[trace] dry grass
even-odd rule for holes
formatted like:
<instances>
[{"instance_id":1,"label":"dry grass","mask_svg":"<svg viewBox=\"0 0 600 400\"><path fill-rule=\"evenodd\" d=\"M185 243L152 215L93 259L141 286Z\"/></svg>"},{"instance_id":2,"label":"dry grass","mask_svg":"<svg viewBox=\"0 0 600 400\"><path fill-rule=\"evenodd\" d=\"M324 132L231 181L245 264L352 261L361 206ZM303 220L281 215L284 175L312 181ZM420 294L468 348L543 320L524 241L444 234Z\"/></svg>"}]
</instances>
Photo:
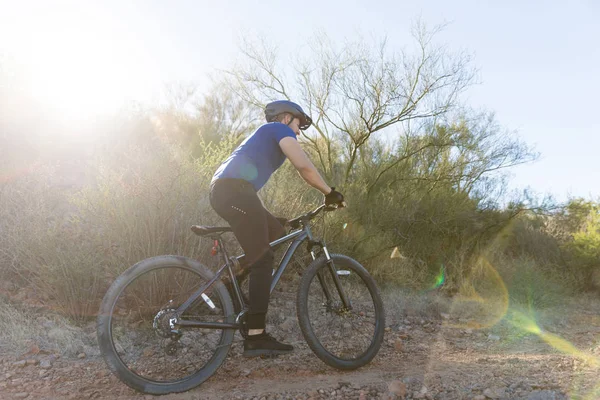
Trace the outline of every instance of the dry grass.
<instances>
[{"instance_id":1,"label":"dry grass","mask_svg":"<svg viewBox=\"0 0 600 400\"><path fill-rule=\"evenodd\" d=\"M65 318L55 314L41 313L32 311L20 306L15 306L0 297L0 352L4 354L22 354L37 348L44 351L72 356L95 344L91 342L91 335L86 335L82 329L74 326Z\"/></svg>"},{"instance_id":2,"label":"dry grass","mask_svg":"<svg viewBox=\"0 0 600 400\"><path fill-rule=\"evenodd\" d=\"M386 312L386 320L388 325L394 325L400 323L405 317L428 318L438 318L441 313L448 313L450 310L449 302L447 296L443 295L436 291L418 291L406 289L398 289L387 288L381 292Z\"/></svg>"}]
</instances>

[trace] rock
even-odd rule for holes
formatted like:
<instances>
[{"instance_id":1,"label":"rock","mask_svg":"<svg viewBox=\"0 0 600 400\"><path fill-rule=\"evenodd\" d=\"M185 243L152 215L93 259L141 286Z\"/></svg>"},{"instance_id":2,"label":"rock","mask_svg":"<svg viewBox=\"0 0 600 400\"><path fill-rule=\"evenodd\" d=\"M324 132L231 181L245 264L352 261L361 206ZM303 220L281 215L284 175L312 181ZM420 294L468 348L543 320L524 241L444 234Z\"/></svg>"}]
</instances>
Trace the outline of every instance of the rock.
<instances>
[{"instance_id":1,"label":"rock","mask_svg":"<svg viewBox=\"0 0 600 400\"><path fill-rule=\"evenodd\" d=\"M40 361L39 366L42 369L50 369L52 366L52 362L49 360L51 359L44 359Z\"/></svg>"},{"instance_id":2,"label":"rock","mask_svg":"<svg viewBox=\"0 0 600 400\"><path fill-rule=\"evenodd\" d=\"M397 338L394 343L394 349L399 352L402 351L403 347L403 343L402 339L398 338Z\"/></svg>"},{"instance_id":3,"label":"rock","mask_svg":"<svg viewBox=\"0 0 600 400\"><path fill-rule=\"evenodd\" d=\"M390 332L391 331L391 327L387 326L389 327L385 327L385 332Z\"/></svg>"},{"instance_id":4,"label":"rock","mask_svg":"<svg viewBox=\"0 0 600 400\"><path fill-rule=\"evenodd\" d=\"M538 390L540 391L535 391L530 393L526 398L528 400L562 400L566 398L565 396L561 394L554 391L548 390Z\"/></svg>"},{"instance_id":5,"label":"rock","mask_svg":"<svg viewBox=\"0 0 600 400\"><path fill-rule=\"evenodd\" d=\"M389 383L388 388L389 392L397 396L402 399L405 398L407 391L407 386L402 381L396 380Z\"/></svg>"},{"instance_id":6,"label":"rock","mask_svg":"<svg viewBox=\"0 0 600 400\"><path fill-rule=\"evenodd\" d=\"M506 392L504 388L486 388L483 393L487 398L496 400L499 399L503 398L506 396Z\"/></svg>"},{"instance_id":7,"label":"rock","mask_svg":"<svg viewBox=\"0 0 600 400\"><path fill-rule=\"evenodd\" d=\"M284 331L288 332L292 331L293 328L295 324L295 322L294 318L289 317L287 318L286 318L284 322L279 325L280 329L284 330Z\"/></svg>"},{"instance_id":8,"label":"rock","mask_svg":"<svg viewBox=\"0 0 600 400\"><path fill-rule=\"evenodd\" d=\"M497 335L489 334L488 337L489 340L494 341L499 341L500 339L501 338Z\"/></svg>"},{"instance_id":9,"label":"rock","mask_svg":"<svg viewBox=\"0 0 600 400\"><path fill-rule=\"evenodd\" d=\"M154 351L152 347L148 347L144 349L142 353L143 357L149 358L153 356L155 352Z\"/></svg>"},{"instance_id":10,"label":"rock","mask_svg":"<svg viewBox=\"0 0 600 400\"><path fill-rule=\"evenodd\" d=\"M40 378L42 378L48 375L49 374L48 370L40 370L38 374Z\"/></svg>"},{"instance_id":11,"label":"rock","mask_svg":"<svg viewBox=\"0 0 600 400\"><path fill-rule=\"evenodd\" d=\"M12 365L17 368L22 368L26 366L26 362L25 360L21 360L21 361L14 362Z\"/></svg>"},{"instance_id":12,"label":"rock","mask_svg":"<svg viewBox=\"0 0 600 400\"><path fill-rule=\"evenodd\" d=\"M92 346L84 345L82 351L83 352L86 354L86 358L89 357L95 356L99 356L100 355L99 348L96 346Z\"/></svg>"},{"instance_id":13,"label":"rock","mask_svg":"<svg viewBox=\"0 0 600 400\"><path fill-rule=\"evenodd\" d=\"M27 353L28 354L32 355L36 355L40 353L41 350L40 350L39 346L35 343L33 343Z\"/></svg>"},{"instance_id":14,"label":"rock","mask_svg":"<svg viewBox=\"0 0 600 400\"><path fill-rule=\"evenodd\" d=\"M29 393L25 392L21 392L14 395L14 397L18 399L23 399L28 397L29 395Z\"/></svg>"},{"instance_id":15,"label":"rock","mask_svg":"<svg viewBox=\"0 0 600 400\"><path fill-rule=\"evenodd\" d=\"M77 359L84 359L86 358L86 354L82 352L83 353L79 353L77 357L79 358Z\"/></svg>"},{"instance_id":16,"label":"rock","mask_svg":"<svg viewBox=\"0 0 600 400\"><path fill-rule=\"evenodd\" d=\"M428 390L426 386L422 386L422 387L420 391L413 394L413 399L425 399L429 397L427 391L428 393Z\"/></svg>"},{"instance_id":17,"label":"rock","mask_svg":"<svg viewBox=\"0 0 600 400\"><path fill-rule=\"evenodd\" d=\"M50 320L44 320L42 323L42 327L48 330L52 329L53 328L56 326L55 322Z\"/></svg>"},{"instance_id":18,"label":"rock","mask_svg":"<svg viewBox=\"0 0 600 400\"><path fill-rule=\"evenodd\" d=\"M8 281L5 281L0 284L2 288L9 292L13 292L17 290L18 289L17 285L12 282Z\"/></svg>"}]
</instances>

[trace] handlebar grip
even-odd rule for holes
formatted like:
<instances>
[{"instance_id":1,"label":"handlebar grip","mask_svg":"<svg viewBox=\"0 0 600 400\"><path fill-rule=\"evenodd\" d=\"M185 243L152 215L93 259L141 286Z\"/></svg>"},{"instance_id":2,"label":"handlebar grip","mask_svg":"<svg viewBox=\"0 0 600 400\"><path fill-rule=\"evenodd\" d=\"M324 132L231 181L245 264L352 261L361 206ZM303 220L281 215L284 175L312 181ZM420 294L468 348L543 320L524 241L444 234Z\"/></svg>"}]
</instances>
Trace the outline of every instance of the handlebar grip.
<instances>
[{"instance_id":1,"label":"handlebar grip","mask_svg":"<svg viewBox=\"0 0 600 400\"><path fill-rule=\"evenodd\" d=\"M343 208L347 207L347 203L345 201L341 201L343 202L336 204L332 204L328 206L326 206L325 211L334 211L338 209L339 208Z\"/></svg>"}]
</instances>

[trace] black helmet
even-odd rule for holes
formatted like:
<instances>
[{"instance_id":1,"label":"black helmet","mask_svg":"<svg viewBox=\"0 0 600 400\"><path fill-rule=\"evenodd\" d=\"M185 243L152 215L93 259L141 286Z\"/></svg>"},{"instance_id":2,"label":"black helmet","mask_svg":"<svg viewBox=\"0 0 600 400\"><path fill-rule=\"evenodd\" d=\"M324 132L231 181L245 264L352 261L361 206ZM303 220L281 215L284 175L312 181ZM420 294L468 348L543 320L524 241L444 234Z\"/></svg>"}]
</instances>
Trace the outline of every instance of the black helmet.
<instances>
[{"instance_id":1,"label":"black helmet","mask_svg":"<svg viewBox=\"0 0 600 400\"><path fill-rule=\"evenodd\" d=\"M278 115L284 113L289 113L300 120L299 129L304 130L310 127L312 123L311 117L306 114L299 105L290 101L286 100L279 100L270 103L266 105L265 110L265 117L267 122L271 122L275 120Z\"/></svg>"}]
</instances>

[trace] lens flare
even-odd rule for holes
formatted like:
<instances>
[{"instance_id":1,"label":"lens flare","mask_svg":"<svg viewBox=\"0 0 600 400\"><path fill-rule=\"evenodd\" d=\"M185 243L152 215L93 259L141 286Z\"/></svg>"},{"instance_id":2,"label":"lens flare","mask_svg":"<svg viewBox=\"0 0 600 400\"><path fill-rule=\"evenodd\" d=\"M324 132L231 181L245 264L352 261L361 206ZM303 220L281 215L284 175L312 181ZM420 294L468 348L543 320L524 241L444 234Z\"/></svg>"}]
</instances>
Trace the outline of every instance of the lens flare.
<instances>
[{"instance_id":1,"label":"lens flare","mask_svg":"<svg viewBox=\"0 0 600 400\"><path fill-rule=\"evenodd\" d=\"M433 288L434 289L441 287L445 282L445 276L446 276L445 272L445 268L443 264L441 264L440 270L438 275L436 276L435 281Z\"/></svg>"},{"instance_id":2,"label":"lens flare","mask_svg":"<svg viewBox=\"0 0 600 400\"><path fill-rule=\"evenodd\" d=\"M518 305L509 304L510 297L508 289L497 269L489 260L488 253L484 252L478 259L475 267L470 273L469 279L459 289L458 294L454 296L450 308L450 313L460 317L443 322L445 327L463 329L480 329L489 328L503 321L515 329L507 339L516 341L525 336L535 335L556 351L579 361L585 366L585 370L578 368L573 369L573 379L569 393L569 398L587 400L600 399L600 383L590 382L590 378L597 375L597 371L600 366L600 357L595 354L595 350L583 350L575 344L556 334L546 331L539 325L537 320L538 316L533 307L534 301L534 287L529 287L527 299L529 306L527 311L520 310ZM513 226L512 222L498 234L490 248L494 249L503 248L504 243L510 235ZM443 285L446 279L445 267L443 263L436 278L434 288ZM593 316L586 315L586 324L597 326ZM595 349L599 348L597 342Z\"/></svg>"},{"instance_id":3,"label":"lens flare","mask_svg":"<svg viewBox=\"0 0 600 400\"><path fill-rule=\"evenodd\" d=\"M542 340L552 347L561 352L572 356L578 358L587 363L591 366L596 367L600 366L600 360L595 356L582 351L568 341L553 333L547 332L540 328L534 319L517 310L511 310L511 311L507 319L514 327L539 336Z\"/></svg>"},{"instance_id":4,"label":"lens flare","mask_svg":"<svg viewBox=\"0 0 600 400\"><path fill-rule=\"evenodd\" d=\"M452 327L457 328L483 329L494 326L506 316L509 306L509 298L508 291L503 280L487 258L482 256L477 262L478 268L474 271L469 283L461 288L460 295L455 296L451 308L451 314L465 315L469 318L463 318L466 322L448 325Z\"/></svg>"},{"instance_id":5,"label":"lens flare","mask_svg":"<svg viewBox=\"0 0 600 400\"><path fill-rule=\"evenodd\" d=\"M507 321L516 328L528 333L535 334L548 345L560 352L582 361L590 367L595 368L600 367L600 358L594 355L581 350L573 344L565 339L555 334L546 331L541 328L533 317L517 310L511 310L507 316ZM586 394L581 393L573 394L572 398L577 398L589 400L598 399L600 394L600 382L591 391ZM573 388L573 393L577 390Z\"/></svg>"},{"instance_id":6,"label":"lens flare","mask_svg":"<svg viewBox=\"0 0 600 400\"><path fill-rule=\"evenodd\" d=\"M456 324L446 324L446 326L463 329L467 328L476 329L489 328L504 320L518 331L527 334L536 335L545 343L559 352L579 360L591 368L596 369L600 367L600 357L582 350L572 343L556 334L545 331L536 320L536 314L530 302L528 313L509 306L509 294L502 278L486 257L480 257L479 270L475 272L471 278L471 287L462 288L461 292L469 294L456 296L450 312L469 316L468 321ZM581 389L573 388L571 392L572 398L591 400L600 398L600 383L592 388ZM518 333L514 338L518 340Z\"/></svg>"}]
</instances>

